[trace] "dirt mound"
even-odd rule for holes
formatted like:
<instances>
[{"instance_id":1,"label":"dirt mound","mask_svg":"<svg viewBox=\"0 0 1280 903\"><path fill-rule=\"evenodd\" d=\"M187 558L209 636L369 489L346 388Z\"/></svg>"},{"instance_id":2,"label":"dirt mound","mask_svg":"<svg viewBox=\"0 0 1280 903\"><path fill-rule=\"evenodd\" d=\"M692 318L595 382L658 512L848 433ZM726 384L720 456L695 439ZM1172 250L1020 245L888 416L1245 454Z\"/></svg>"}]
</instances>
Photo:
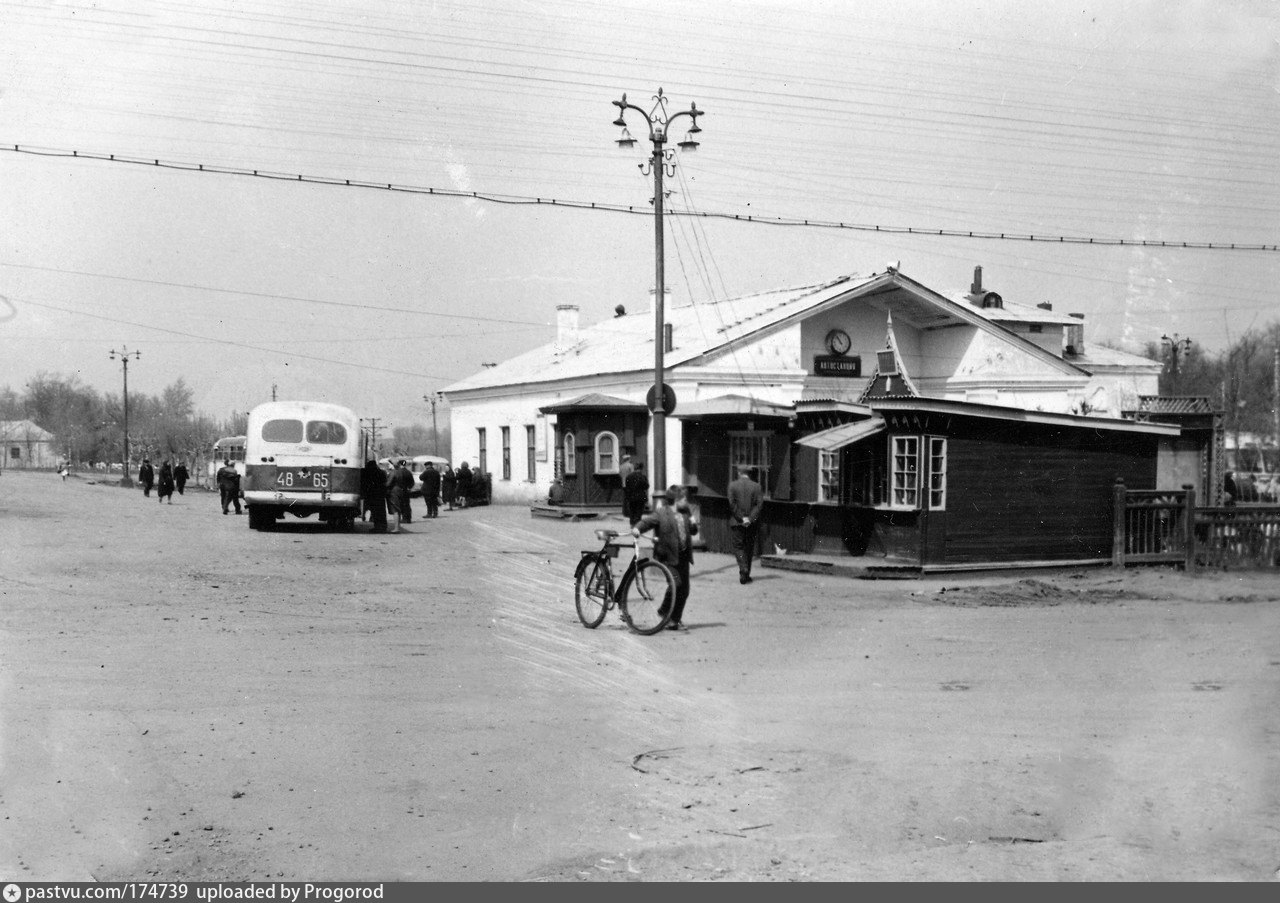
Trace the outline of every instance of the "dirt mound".
<instances>
[{"instance_id":1,"label":"dirt mound","mask_svg":"<svg viewBox=\"0 0 1280 903\"><path fill-rule=\"evenodd\" d=\"M1066 604L1095 605L1146 597L1126 589L1108 589L1092 586L1085 588L1073 588L1042 580L1029 578L1007 584L941 587L937 591L915 594L915 601L927 604L969 607L1048 607Z\"/></svg>"}]
</instances>

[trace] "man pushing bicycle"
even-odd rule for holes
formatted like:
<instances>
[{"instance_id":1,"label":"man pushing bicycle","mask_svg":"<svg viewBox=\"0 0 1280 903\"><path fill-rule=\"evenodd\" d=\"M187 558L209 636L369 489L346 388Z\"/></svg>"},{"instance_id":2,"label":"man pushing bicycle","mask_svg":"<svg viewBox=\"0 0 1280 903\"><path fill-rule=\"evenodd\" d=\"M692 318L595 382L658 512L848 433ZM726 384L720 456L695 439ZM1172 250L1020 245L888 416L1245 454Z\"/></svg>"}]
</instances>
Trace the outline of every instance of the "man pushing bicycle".
<instances>
[{"instance_id":1,"label":"man pushing bicycle","mask_svg":"<svg viewBox=\"0 0 1280 903\"><path fill-rule=\"evenodd\" d=\"M698 533L698 525L692 519L683 487L671 484L664 493L664 504L651 513L642 515L632 528L632 535L638 538L641 533L651 530L655 531L655 543L652 557L668 567L676 578L675 597L667 630L682 630L682 618L690 587L690 566L693 560L692 537ZM659 612L665 616L666 600Z\"/></svg>"}]
</instances>

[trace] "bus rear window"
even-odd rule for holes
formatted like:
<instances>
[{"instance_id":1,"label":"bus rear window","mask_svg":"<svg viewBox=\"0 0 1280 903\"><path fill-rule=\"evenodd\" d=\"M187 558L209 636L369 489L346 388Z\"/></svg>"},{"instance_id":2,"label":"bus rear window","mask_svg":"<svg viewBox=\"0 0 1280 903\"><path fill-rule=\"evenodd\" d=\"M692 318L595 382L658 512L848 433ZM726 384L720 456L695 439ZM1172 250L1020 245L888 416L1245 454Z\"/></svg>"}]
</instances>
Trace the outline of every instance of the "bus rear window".
<instances>
[{"instance_id":1,"label":"bus rear window","mask_svg":"<svg viewBox=\"0 0 1280 903\"><path fill-rule=\"evenodd\" d=\"M262 428L262 439L268 442L291 443L301 443L303 436L303 426L302 421L293 419L278 419L265 422Z\"/></svg>"},{"instance_id":2,"label":"bus rear window","mask_svg":"<svg viewBox=\"0 0 1280 903\"><path fill-rule=\"evenodd\" d=\"M308 443L342 445L347 441L347 431L341 423L326 421L308 421L306 430Z\"/></svg>"}]
</instances>

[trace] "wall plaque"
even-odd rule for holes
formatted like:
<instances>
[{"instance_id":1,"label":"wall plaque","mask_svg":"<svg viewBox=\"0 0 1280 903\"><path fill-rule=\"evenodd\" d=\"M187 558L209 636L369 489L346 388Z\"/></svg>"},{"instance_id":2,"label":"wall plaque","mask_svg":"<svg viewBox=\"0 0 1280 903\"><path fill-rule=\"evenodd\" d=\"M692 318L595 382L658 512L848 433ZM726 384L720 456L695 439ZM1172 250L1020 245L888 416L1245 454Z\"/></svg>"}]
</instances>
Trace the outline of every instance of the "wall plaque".
<instances>
[{"instance_id":1,"label":"wall plaque","mask_svg":"<svg viewBox=\"0 0 1280 903\"><path fill-rule=\"evenodd\" d=\"M814 359L813 372L815 376L830 377L845 377L852 378L861 376L861 358L857 356L827 355L816 355Z\"/></svg>"}]
</instances>

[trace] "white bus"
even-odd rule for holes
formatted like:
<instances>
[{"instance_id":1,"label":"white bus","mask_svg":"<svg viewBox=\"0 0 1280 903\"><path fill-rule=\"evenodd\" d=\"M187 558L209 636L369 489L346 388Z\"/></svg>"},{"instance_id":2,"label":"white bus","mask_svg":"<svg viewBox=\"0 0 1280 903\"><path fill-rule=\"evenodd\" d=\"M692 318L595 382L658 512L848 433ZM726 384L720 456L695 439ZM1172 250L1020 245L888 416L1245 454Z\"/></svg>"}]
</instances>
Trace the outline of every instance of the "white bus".
<instances>
[{"instance_id":1,"label":"white bus","mask_svg":"<svg viewBox=\"0 0 1280 903\"><path fill-rule=\"evenodd\" d=\"M267 530L287 514L300 518L318 515L321 520L341 529L351 529L361 514L361 473L368 445L356 414L346 407L324 402L284 401L264 403L249 412L242 493L248 509L250 529Z\"/></svg>"},{"instance_id":2,"label":"white bus","mask_svg":"<svg viewBox=\"0 0 1280 903\"><path fill-rule=\"evenodd\" d=\"M233 436L220 438L212 446L212 459L209 464L208 475L211 483L216 481L216 474L226 461L230 461L240 475L242 483L245 475L245 452L246 436Z\"/></svg>"}]
</instances>

